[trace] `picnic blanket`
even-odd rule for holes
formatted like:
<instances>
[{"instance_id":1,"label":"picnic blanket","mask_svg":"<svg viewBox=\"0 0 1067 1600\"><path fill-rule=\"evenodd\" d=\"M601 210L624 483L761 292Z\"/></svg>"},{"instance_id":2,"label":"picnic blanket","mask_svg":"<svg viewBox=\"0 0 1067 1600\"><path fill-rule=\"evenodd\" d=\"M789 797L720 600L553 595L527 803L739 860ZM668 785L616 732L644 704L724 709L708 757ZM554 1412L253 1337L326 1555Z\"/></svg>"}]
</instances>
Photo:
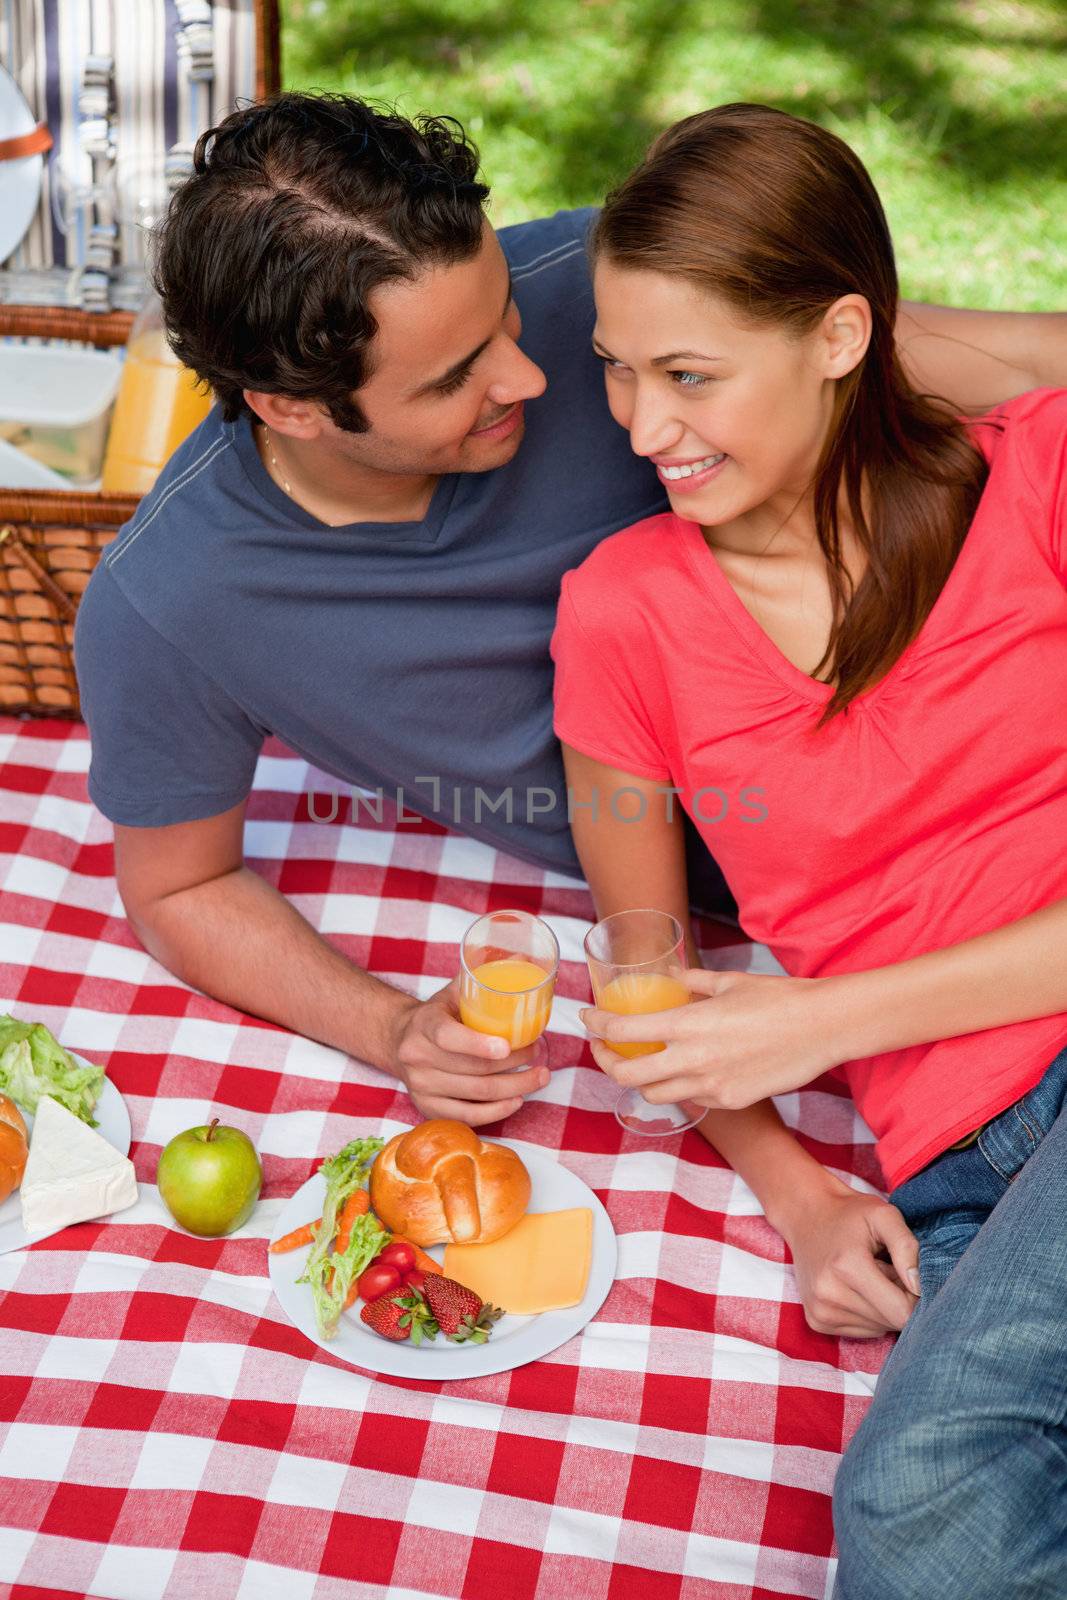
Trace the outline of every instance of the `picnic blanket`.
<instances>
[{"instance_id":1,"label":"picnic blanket","mask_svg":"<svg viewBox=\"0 0 1067 1600\"><path fill-rule=\"evenodd\" d=\"M131 1600L489 1600L749 1600L829 1596L833 1575L830 1488L840 1453L864 1414L887 1343L834 1340L808 1330L784 1247L746 1187L696 1132L653 1142L623 1132L611 1113L616 1087L593 1065L576 1012L589 996L581 945L593 908L584 884L535 869L439 827L339 807L336 823L319 822L335 784L273 740L264 750L248 810L247 859L358 964L424 998L455 974L463 928L486 909L520 906L548 919L561 941L562 961L550 1036L552 1082L496 1131L544 1148L588 1182L608 1210L619 1240L618 1281L583 1333L544 1359L499 1376L441 1383L404 1381L354 1369L309 1343L286 1319L268 1284L265 1244L280 1208L324 1157L358 1134L391 1134L419 1119L412 1102L389 1075L193 992L146 955L125 922L114 879L111 827L86 799L89 745L84 725L0 719L0 1009L45 1022L67 1046L104 1064L131 1112L138 1206L0 1258L0 1592L14 1600L75 1595ZM159 1151L174 1133L215 1116L246 1130L263 1156L264 1194L248 1225L226 1240L197 1240L174 1227L153 1184ZM837 1083L825 1080L779 1104L807 1148L836 1172L876 1185L872 1140ZM702 941L716 963L775 971L773 961L726 924L703 923Z\"/></svg>"}]
</instances>

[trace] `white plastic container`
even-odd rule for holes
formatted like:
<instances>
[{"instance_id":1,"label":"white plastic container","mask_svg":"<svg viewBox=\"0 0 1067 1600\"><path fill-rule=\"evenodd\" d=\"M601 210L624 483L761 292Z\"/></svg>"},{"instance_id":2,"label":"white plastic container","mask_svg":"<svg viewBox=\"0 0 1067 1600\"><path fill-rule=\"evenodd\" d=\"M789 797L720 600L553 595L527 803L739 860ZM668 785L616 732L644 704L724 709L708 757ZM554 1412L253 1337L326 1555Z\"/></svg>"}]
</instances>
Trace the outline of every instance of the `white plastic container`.
<instances>
[{"instance_id":1,"label":"white plastic container","mask_svg":"<svg viewBox=\"0 0 1067 1600\"><path fill-rule=\"evenodd\" d=\"M0 343L0 437L55 475L61 475L62 487L87 487L100 476L110 416L122 370L121 358L117 353L42 345Z\"/></svg>"}]
</instances>

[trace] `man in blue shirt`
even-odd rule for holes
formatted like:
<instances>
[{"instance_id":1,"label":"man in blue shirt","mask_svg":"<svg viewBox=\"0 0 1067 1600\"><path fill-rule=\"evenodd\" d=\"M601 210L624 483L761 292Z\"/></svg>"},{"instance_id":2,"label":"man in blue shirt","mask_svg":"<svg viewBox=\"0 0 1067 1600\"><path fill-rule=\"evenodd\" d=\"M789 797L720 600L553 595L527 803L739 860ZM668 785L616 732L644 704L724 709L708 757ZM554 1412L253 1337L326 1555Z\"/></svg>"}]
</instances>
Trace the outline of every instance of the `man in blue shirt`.
<instances>
[{"instance_id":1,"label":"man in blue shirt","mask_svg":"<svg viewBox=\"0 0 1067 1600\"><path fill-rule=\"evenodd\" d=\"M261 744L269 732L344 782L402 797L406 806L548 868L576 874L563 773L553 733L549 645L561 577L607 535L666 506L655 474L610 418L590 340L594 312L583 238L591 213L575 212L492 232L474 150L448 118L406 122L348 97L289 94L234 114L199 142L193 174L168 214L156 276L176 352L213 387L217 406L177 452L98 567L81 603L75 641L84 709L92 737L91 798L115 825L117 882L131 923L148 951L187 982L233 1005L345 1050L400 1076L422 1113L484 1123L508 1114L546 1077L458 1021L453 986L422 1003L363 972L320 937L281 894L243 864L243 816ZM975 408L1054 377L998 358L1033 343L1051 363L1055 349L1029 319L910 307L907 346L920 379ZM696 905L730 910L722 877L695 839L689 871Z\"/></svg>"}]
</instances>

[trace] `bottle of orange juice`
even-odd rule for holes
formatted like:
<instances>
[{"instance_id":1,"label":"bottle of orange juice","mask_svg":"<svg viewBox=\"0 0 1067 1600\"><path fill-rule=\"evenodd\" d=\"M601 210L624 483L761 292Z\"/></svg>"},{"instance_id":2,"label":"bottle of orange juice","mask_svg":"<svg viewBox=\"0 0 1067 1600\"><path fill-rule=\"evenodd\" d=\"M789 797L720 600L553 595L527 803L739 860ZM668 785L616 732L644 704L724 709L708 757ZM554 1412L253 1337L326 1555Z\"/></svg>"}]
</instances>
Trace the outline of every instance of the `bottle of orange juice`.
<instances>
[{"instance_id":1,"label":"bottle of orange juice","mask_svg":"<svg viewBox=\"0 0 1067 1600\"><path fill-rule=\"evenodd\" d=\"M195 375L180 363L165 339L161 305L152 294L133 323L109 434L102 476L102 493L144 495L153 485L160 470L173 451L206 416L212 404L211 393L203 389Z\"/></svg>"}]
</instances>

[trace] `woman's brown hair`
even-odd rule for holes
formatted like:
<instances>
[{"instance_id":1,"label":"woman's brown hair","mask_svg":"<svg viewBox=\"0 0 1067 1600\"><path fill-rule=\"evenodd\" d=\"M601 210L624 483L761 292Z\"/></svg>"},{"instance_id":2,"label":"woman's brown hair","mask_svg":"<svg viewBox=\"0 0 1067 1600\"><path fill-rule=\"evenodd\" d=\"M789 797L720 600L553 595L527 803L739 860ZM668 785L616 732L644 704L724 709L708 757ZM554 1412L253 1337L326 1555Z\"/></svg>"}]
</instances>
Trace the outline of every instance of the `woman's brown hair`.
<instances>
[{"instance_id":1,"label":"woman's brown hair","mask_svg":"<svg viewBox=\"0 0 1067 1600\"><path fill-rule=\"evenodd\" d=\"M899 294L892 243L882 206L864 165L842 140L822 127L766 106L738 102L685 118L657 139L639 167L608 197L592 236L592 251L619 266L681 278L720 298L748 322L776 324L798 336L812 330L830 305L843 294L860 293L870 304L872 331L868 349L857 367L837 381L832 419L814 479L816 533L828 565L835 620L816 677L832 662L838 686L818 722L819 728L884 676L919 632L955 563L984 487L987 465L946 402L913 390L897 357L894 333ZM854 591L841 554L838 508L842 485L857 539L867 556L867 569Z\"/></svg>"}]
</instances>

